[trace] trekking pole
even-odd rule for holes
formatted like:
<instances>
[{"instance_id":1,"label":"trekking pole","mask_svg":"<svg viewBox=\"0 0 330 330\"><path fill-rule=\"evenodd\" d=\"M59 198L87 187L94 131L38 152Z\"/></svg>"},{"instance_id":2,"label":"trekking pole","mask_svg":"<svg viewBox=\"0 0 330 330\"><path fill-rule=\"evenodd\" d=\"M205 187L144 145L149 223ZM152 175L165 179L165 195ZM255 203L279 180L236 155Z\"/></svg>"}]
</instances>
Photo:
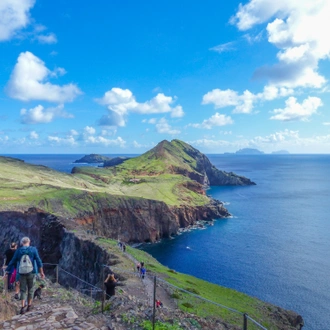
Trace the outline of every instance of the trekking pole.
<instances>
[{"instance_id":1,"label":"trekking pole","mask_svg":"<svg viewBox=\"0 0 330 330\"><path fill-rule=\"evenodd\" d=\"M152 329L154 330L155 328L155 320L156 304L156 276L154 276L154 285L153 300L153 314L152 323L153 327Z\"/></svg>"},{"instance_id":2,"label":"trekking pole","mask_svg":"<svg viewBox=\"0 0 330 330\"><path fill-rule=\"evenodd\" d=\"M3 291L6 298L7 296L8 288L8 284L9 280L8 275L4 277L4 287Z\"/></svg>"}]
</instances>

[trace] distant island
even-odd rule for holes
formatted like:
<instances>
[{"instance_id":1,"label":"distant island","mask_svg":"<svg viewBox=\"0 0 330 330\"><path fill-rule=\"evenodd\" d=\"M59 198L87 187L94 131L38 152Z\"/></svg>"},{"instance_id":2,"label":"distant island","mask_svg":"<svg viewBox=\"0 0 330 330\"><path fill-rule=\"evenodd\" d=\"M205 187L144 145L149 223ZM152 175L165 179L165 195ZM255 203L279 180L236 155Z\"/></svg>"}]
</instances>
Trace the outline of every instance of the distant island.
<instances>
[{"instance_id":1,"label":"distant island","mask_svg":"<svg viewBox=\"0 0 330 330\"><path fill-rule=\"evenodd\" d=\"M76 163L104 163L106 161L110 161L111 159L112 158L96 154L89 154L91 155L86 155L80 159L73 162Z\"/></svg>"},{"instance_id":2,"label":"distant island","mask_svg":"<svg viewBox=\"0 0 330 330\"><path fill-rule=\"evenodd\" d=\"M290 154L290 152L286 150L281 150L277 151L273 151L272 154Z\"/></svg>"},{"instance_id":3,"label":"distant island","mask_svg":"<svg viewBox=\"0 0 330 330\"><path fill-rule=\"evenodd\" d=\"M257 149L251 148L242 148L244 149L239 149L235 154L253 155L258 155L263 154L265 153Z\"/></svg>"}]
</instances>

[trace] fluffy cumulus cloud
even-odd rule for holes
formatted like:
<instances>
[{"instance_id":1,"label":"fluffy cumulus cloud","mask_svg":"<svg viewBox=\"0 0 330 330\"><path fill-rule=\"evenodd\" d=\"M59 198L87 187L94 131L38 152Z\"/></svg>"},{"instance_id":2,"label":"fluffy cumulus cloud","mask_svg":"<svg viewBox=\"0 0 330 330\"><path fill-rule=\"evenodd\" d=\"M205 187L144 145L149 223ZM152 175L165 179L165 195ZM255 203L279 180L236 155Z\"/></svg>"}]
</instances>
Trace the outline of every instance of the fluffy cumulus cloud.
<instances>
[{"instance_id":1,"label":"fluffy cumulus cloud","mask_svg":"<svg viewBox=\"0 0 330 330\"><path fill-rule=\"evenodd\" d=\"M117 139L109 139L102 136L89 136L85 138L84 142L88 144L96 144L106 146L118 146L122 148L124 148L127 142L120 137L115 138Z\"/></svg>"},{"instance_id":2,"label":"fluffy cumulus cloud","mask_svg":"<svg viewBox=\"0 0 330 330\"><path fill-rule=\"evenodd\" d=\"M230 89L224 90L219 89L215 89L207 93L203 96L202 103L203 105L210 104L214 105L215 109L227 107L233 107L233 113L241 113L248 114L253 112L253 109L256 103L261 101L268 100L266 101L272 100L290 95L293 93L293 89L288 88L284 87L277 87L273 85L267 85L262 92L255 94L246 89L241 95L236 91Z\"/></svg>"},{"instance_id":3,"label":"fluffy cumulus cloud","mask_svg":"<svg viewBox=\"0 0 330 330\"><path fill-rule=\"evenodd\" d=\"M115 139L110 139L105 136L108 134L104 134L104 130L102 130L101 135L98 135L95 128L90 126L86 126L83 130L82 134L77 138L85 144L93 145L112 146L118 146L122 148L124 148L127 142L120 137L118 137Z\"/></svg>"},{"instance_id":4,"label":"fluffy cumulus cloud","mask_svg":"<svg viewBox=\"0 0 330 330\"><path fill-rule=\"evenodd\" d=\"M172 105L175 101L175 98L169 96L165 96L163 93L159 93L152 99L142 103L137 102L135 97L131 91L127 89L113 88L104 94L103 98L97 100L99 103L107 106L109 111L108 115L102 117L99 124L105 126L125 126L128 114L131 113L145 114L168 113L174 118L178 118L184 116L183 108L179 105L173 107Z\"/></svg>"},{"instance_id":5,"label":"fluffy cumulus cloud","mask_svg":"<svg viewBox=\"0 0 330 330\"><path fill-rule=\"evenodd\" d=\"M301 104L296 101L298 100L294 97L290 97L286 102L286 107L282 109L276 109L273 111L274 115L270 119L274 120L289 121L305 121L309 119L309 117L316 113L318 108L322 106L322 102L320 98L314 97L309 97L304 100Z\"/></svg>"},{"instance_id":6,"label":"fluffy cumulus cloud","mask_svg":"<svg viewBox=\"0 0 330 330\"><path fill-rule=\"evenodd\" d=\"M56 77L65 73L65 69L58 68L53 71L48 69L43 61L30 52L25 52L20 54L7 86L7 91L10 97L23 101L38 100L61 103L73 101L81 92L77 86L73 84L69 84L61 86L53 84L48 81L50 77Z\"/></svg>"},{"instance_id":7,"label":"fluffy cumulus cloud","mask_svg":"<svg viewBox=\"0 0 330 330\"><path fill-rule=\"evenodd\" d=\"M217 126L223 126L231 124L233 124L233 121L231 117L222 114L216 113L208 119L204 120L201 124L191 124L190 126L197 128L210 129Z\"/></svg>"},{"instance_id":8,"label":"fluffy cumulus cloud","mask_svg":"<svg viewBox=\"0 0 330 330\"><path fill-rule=\"evenodd\" d=\"M86 134L93 135L97 132L96 131L93 127L87 126L84 128L84 133Z\"/></svg>"},{"instance_id":9,"label":"fluffy cumulus cloud","mask_svg":"<svg viewBox=\"0 0 330 330\"><path fill-rule=\"evenodd\" d=\"M48 108L45 109L42 105L39 105L35 107L28 110L24 108L20 110L21 119L21 123L26 124L41 124L48 123L52 122L55 118L73 118L73 115L70 114L64 111L64 106L60 105L56 107Z\"/></svg>"},{"instance_id":10,"label":"fluffy cumulus cloud","mask_svg":"<svg viewBox=\"0 0 330 330\"><path fill-rule=\"evenodd\" d=\"M54 33L50 33L48 34L41 34L36 36L36 38L40 43L45 44L52 44L57 43L57 38L55 34Z\"/></svg>"},{"instance_id":11,"label":"fluffy cumulus cloud","mask_svg":"<svg viewBox=\"0 0 330 330\"><path fill-rule=\"evenodd\" d=\"M234 113L251 113L253 108L253 103L258 97L249 91L247 90L243 92L240 96L237 92L230 89L224 90L218 89L214 89L203 96L202 104L213 104L216 109L225 107L230 106L234 106Z\"/></svg>"},{"instance_id":12,"label":"fluffy cumulus cloud","mask_svg":"<svg viewBox=\"0 0 330 330\"><path fill-rule=\"evenodd\" d=\"M256 71L255 76L268 78L271 84L278 86L284 86L289 88L302 87L321 88L327 80L318 71L318 65L320 60L329 59L330 55L330 39L325 31L330 30L330 22L329 18L330 6L330 1L326 0L280 0L276 1L270 0L250 0L247 4L239 6L239 9L235 16L231 19L231 23L236 24L240 30L245 31L250 29L259 24L268 23L266 28L268 36L268 41L279 49L277 56L279 62L273 66L260 68Z\"/></svg>"},{"instance_id":13,"label":"fluffy cumulus cloud","mask_svg":"<svg viewBox=\"0 0 330 330\"><path fill-rule=\"evenodd\" d=\"M163 134L176 135L181 133L181 131L176 129L173 129L165 118L161 118L156 124L155 126L158 133Z\"/></svg>"},{"instance_id":14,"label":"fluffy cumulus cloud","mask_svg":"<svg viewBox=\"0 0 330 330\"><path fill-rule=\"evenodd\" d=\"M36 0L0 0L0 41L5 41L10 39L20 30L28 25L30 21L29 13L30 9L34 6Z\"/></svg>"},{"instance_id":15,"label":"fluffy cumulus cloud","mask_svg":"<svg viewBox=\"0 0 330 330\"><path fill-rule=\"evenodd\" d=\"M74 136L70 135L67 136L62 138L57 136L48 136L48 141L49 141L51 145L66 145L73 146L77 144L75 140Z\"/></svg>"}]
</instances>

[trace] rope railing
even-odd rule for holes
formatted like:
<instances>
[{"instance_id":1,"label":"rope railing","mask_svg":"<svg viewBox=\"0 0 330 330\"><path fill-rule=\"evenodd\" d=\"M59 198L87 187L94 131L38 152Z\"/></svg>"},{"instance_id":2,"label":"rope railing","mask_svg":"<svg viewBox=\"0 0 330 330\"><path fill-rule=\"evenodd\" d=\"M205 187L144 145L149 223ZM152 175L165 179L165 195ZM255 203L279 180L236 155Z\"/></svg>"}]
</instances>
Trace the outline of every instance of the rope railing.
<instances>
[{"instance_id":1,"label":"rope railing","mask_svg":"<svg viewBox=\"0 0 330 330\"><path fill-rule=\"evenodd\" d=\"M176 290L183 292L188 295L205 302L211 304L239 315L243 317L243 330L247 330L247 322L248 320L261 329L266 330L268 329L266 328L247 314L227 306L210 300L199 295L177 286L163 279L153 275L145 274L145 277L148 278L154 282L154 290L156 293L156 282L161 283ZM62 272L80 282L91 287L88 289L80 288L79 291L83 292L87 292L86 295L92 292L98 293L102 293L101 298L102 302L101 309L103 313L104 307L104 302L107 297L111 298L105 293L104 286L102 289L86 281L71 273L59 266L59 264L45 263L44 262L44 266L51 266L55 267L56 275L56 283L59 283L59 272ZM129 271L115 266L111 266L103 264L101 269L107 268L112 271L113 270L117 270L118 272L135 276L139 276L139 273L136 271ZM102 270L102 285L104 281L104 273ZM155 306L155 295L154 293L153 305Z\"/></svg>"},{"instance_id":2,"label":"rope railing","mask_svg":"<svg viewBox=\"0 0 330 330\"><path fill-rule=\"evenodd\" d=\"M268 329L262 325L247 314L230 307L224 305L210 300L199 295L189 291L183 288L178 287L173 284L168 282L163 279L153 275L145 274L145 277L147 277L150 279L156 279L157 282L162 283L177 290L181 291L187 294L205 302L219 307L225 309L229 311L237 314L241 316L242 317L243 315L243 330L247 330L247 321L249 320L254 324L261 329L266 330ZM103 266L108 268L111 270L116 270L122 273L131 274L137 276L139 276L137 272L131 272L126 270L119 267L113 266L103 265Z\"/></svg>"}]
</instances>

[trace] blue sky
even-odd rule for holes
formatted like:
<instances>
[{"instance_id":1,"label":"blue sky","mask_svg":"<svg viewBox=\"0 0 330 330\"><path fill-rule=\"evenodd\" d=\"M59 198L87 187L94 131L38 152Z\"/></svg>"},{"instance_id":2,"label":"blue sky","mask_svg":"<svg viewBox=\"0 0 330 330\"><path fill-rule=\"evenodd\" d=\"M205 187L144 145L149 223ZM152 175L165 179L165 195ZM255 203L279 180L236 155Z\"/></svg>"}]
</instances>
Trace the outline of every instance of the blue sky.
<instances>
[{"instance_id":1,"label":"blue sky","mask_svg":"<svg viewBox=\"0 0 330 330\"><path fill-rule=\"evenodd\" d=\"M0 0L0 154L17 153L124 153L142 153L162 140L182 139L205 153L233 152L244 147L257 148L267 153L283 149L296 153L330 153L330 87L330 39L327 32L330 28L330 0L294 0L206 1L138 1L100 0L92 2L72 0Z\"/></svg>"}]
</instances>

